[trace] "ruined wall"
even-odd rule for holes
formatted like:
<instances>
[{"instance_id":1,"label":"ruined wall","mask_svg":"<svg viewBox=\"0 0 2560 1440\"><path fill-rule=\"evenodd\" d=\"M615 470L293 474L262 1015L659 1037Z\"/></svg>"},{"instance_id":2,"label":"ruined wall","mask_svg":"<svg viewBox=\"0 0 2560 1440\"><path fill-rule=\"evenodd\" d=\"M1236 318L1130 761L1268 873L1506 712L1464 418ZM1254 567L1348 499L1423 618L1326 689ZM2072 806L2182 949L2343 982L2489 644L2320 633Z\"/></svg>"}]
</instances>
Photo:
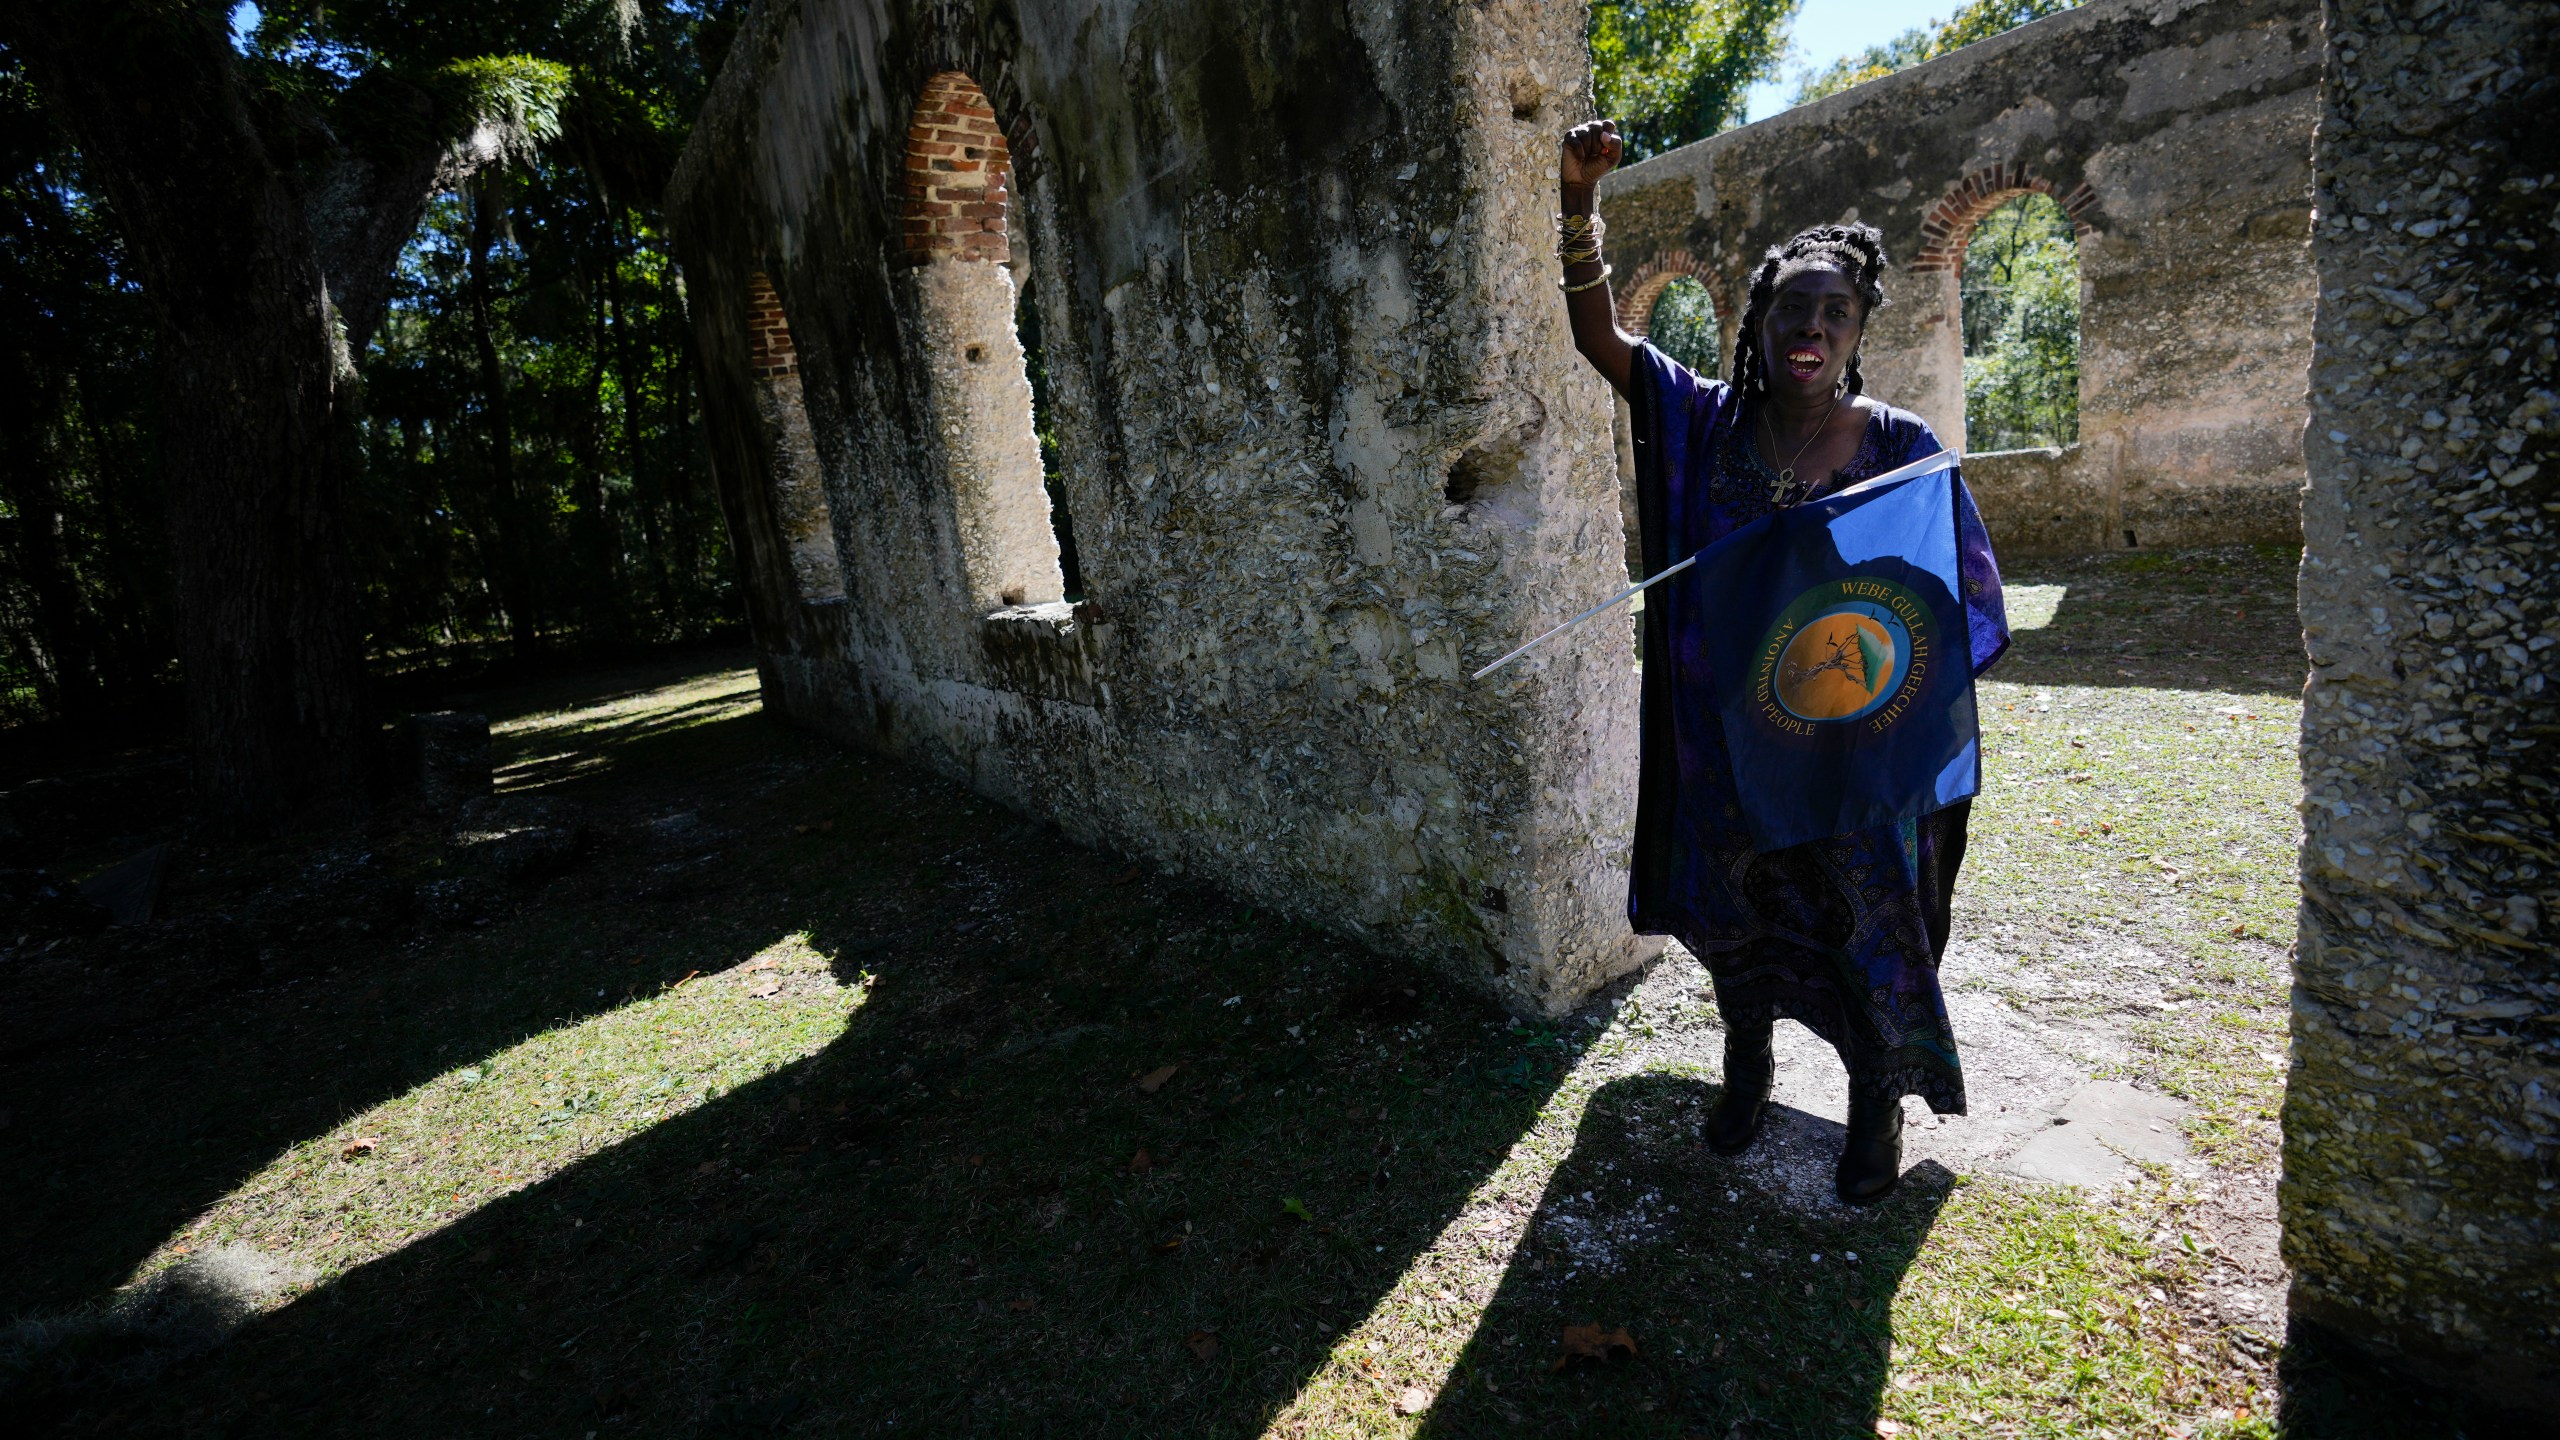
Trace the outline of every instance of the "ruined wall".
<instances>
[{"instance_id":1,"label":"ruined wall","mask_svg":"<svg viewBox=\"0 0 2560 1440\"><path fill-rule=\"evenodd\" d=\"M1519 0L1272 6L1103 0L1019 8L993 0L768 0L753 12L705 109L669 197L702 354L713 457L747 576L767 703L782 713L938 768L1089 841L1140 853L1384 947L1437 959L1523 1009L1561 1010L1650 952L1624 925L1624 859L1633 821L1635 677L1627 627L1602 626L1478 686L1466 672L1615 587L1621 554L1606 387L1572 354L1550 254L1555 144L1585 84L1580 10ZM844 580L841 604L809 604L796 588L750 371L750 276L769 274L788 315ZM1076 532L1087 601L1063 603L1028 438L1024 356L1005 313L1026 292L1040 322L1064 502ZM977 198L939 195L972 173L936 160L994 159ZM940 134L956 116L991 127L966 142Z\"/></svg>"},{"instance_id":2,"label":"ruined wall","mask_svg":"<svg viewBox=\"0 0 2560 1440\"><path fill-rule=\"evenodd\" d=\"M2082 442L2065 450L1970 458L1965 470L1998 543L2008 553L2291 539L2297 535L2302 397L2314 292L2305 254L2311 129L2317 106L2319 19L2312 0L2097 0L1930 62L1653 159L1610 176L1601 193L1625 312L1639 315L1673 275L1694 273L1713 290L1729 348L1752 270L1766 249L1807 225L1856 219L1879 227L1897 264L1864 346L1869 393L1922 414L1949 444L1964 446L1959 270L1973 223L2002 200L2029 190L2053 195L2078 226L2082 281Z\"/></svg>"},{"instance_id":3,"label":"ruined wall","mask_svg":"<svg viewBox=\"0 0 2560 1440\"><path fill-rule=\"evenodd\" d=\"M2331 0L2313 254L2321 287L2311 388L2302 608L2314 670L2302 732L2306 828L2282 1203L2296 1311L2547 1414L2560 1399L2560 982L2552 919L2560 908L2559 690L2546 675L2560 632L2560 415L2553 321L2560 290L2560 5L2509 0Z\"/></svg>"},{"instance_id":4,"label":"ruined wall","mask_svg":"<svg viewBox=\"0 0 2560 1440\"><path fill-rule=\"evenodd\" d=\"M786 549L791 576L801 599L817 603L843 598L842 575L833 540L832 521L798 375L797 357L786 320L770 281L760 273L749 276L749 374L754 382L756 408L769 449L767 468L773 490L772 515Z\"/></svg>"}]
</instances>

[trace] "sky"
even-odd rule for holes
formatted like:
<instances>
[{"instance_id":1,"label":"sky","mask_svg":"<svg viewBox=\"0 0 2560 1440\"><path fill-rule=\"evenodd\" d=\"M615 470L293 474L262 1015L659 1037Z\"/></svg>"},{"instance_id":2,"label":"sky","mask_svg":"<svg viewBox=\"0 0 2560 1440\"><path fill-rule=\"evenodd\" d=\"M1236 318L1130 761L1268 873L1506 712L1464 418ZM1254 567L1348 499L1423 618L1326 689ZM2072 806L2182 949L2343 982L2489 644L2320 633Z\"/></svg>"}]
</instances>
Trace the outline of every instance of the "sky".
<instances>
[{"instance_id":1,"label":"sky","mask_svg":"<svg viewBox=\"0 0 2560 1440\"><path fill-rule=\"evenodd\" d=\"M1804 72L1823 69L1836 59L1882 43L1913 27L1944 20L1961 7L1965 0L1805 0L1792 24L1792 47L1779 78L1754 85L1746 94L1747 115L1753 120L1765 119L1788 107Z\"/></svg>"}]
</instances>

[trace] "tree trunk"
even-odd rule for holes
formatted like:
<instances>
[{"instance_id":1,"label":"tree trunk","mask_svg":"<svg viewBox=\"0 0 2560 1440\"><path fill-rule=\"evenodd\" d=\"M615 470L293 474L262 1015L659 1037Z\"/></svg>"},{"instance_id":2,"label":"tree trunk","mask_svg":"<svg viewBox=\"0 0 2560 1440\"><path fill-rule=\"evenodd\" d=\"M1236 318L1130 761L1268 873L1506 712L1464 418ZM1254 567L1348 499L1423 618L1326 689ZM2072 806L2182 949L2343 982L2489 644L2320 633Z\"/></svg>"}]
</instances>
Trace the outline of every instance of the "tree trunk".
<instances>
[{"instance_id":1,"label":"tree trunk","mask_svg":"<svg viewBox=\"0 0 2560 1440\"><path fill-rule=\"evenodd\" d=\"M178 638L199 798L217 825L252 828L300 811L341 808L355 800L363 755L360 642L341 526L331 314L324 276L296 187L257 129L221 12L18 0L0 28L80 145L117 216L154 316Z\"/></svg>"},{"instance_id":2,"label":"tree trunk","mask_svg":"<svg viewBox=\"0 0 2560 1440\"><path fill-rule=\"evenodd\" d=\"M615 517L607 509L604 481L604 447L601 392L605 381L606 307L602 295L590 287L590 356L585 399L570 435L577 472L572 487L577 540L588 575L582 586L593 599L587 612L591 636L609 642L619 642L625 629Z\"/></svg>"},{"instance_id":3,"label":"tree trunk","mask_svg":"<svg viewBox=\"0 0 2560 1440\"><path fill-rule=\"evenodd\" d=\"M610 217L613 244L605 274L612 319L612 339L621 404L624 451L636 509L640 516L660 624L672 624L675 605L665 555L660 513L665 502L664 487L655 482L655 470L646 457L642 379L631 332L632 320L622 280L622 265L635 247L618 206Z\"/></svg>"},{"instance_id":4,"label":"tree trunk","mask_svg":"<svg viewBox=\"0 0 2560 1440\"><path fill-rule=\"evenodd\" d=\"M470 304L472 341L482 384L484 441L496 523L496 579L508 616L510 647L519 658L531 655L539 646L539 603L532 561L534 518L521 493L515 465L515 441L506 375L496 344L490 261L496 238L494 208L498 202L486 185L476 187L471 199L471 223L467 259L467 292Z\"/></svg>"}]
</instances>

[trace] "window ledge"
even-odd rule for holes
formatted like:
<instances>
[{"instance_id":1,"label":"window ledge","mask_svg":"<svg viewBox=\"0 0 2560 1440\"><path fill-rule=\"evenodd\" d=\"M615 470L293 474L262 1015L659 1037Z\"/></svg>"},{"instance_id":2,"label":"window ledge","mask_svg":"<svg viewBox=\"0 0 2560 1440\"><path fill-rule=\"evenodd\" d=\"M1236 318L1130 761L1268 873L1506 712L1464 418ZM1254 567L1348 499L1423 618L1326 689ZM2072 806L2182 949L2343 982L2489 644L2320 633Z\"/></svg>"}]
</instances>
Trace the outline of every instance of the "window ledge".
<instances>
[{"instance_id":1,"label":"window ledge","mask_svg":"<svg viewBox=\"0 0 2560 1440\"><path fill-rule=\"evenodd\" d=\"M1084 603L1056 602L1007 607L983 616L979 628L990 680L995 688L1088 706L1097 704L1094 657L1095 617Z\"/></svg>"}]
</instances>

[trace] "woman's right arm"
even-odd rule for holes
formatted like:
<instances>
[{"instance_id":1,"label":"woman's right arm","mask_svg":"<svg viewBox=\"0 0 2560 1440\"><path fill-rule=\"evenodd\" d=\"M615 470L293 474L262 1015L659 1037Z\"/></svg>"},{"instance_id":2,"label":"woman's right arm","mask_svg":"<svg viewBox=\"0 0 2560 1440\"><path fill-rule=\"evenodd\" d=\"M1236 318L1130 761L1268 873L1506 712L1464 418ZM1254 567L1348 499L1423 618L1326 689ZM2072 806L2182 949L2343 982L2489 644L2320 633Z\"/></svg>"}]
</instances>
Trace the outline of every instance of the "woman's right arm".
<instances>
[{"instance_id":1,"label":"woman's right arm","mask_svg":"<svg viewBox=\"0 0 2560 1440\"><path fill-rule=\"evenodd\" d=\"M1631 385L1635 339L1619 329L1605 261L1595 254L1564 267L1563 284L1576 349L1624 396ZM1592 215L1597 182L1619 162L1624 148L1613 121L1603 119L1579 124L1564 137L1559 169L1560 207L1568 222Z\"/></svg>"}]
</instances>

